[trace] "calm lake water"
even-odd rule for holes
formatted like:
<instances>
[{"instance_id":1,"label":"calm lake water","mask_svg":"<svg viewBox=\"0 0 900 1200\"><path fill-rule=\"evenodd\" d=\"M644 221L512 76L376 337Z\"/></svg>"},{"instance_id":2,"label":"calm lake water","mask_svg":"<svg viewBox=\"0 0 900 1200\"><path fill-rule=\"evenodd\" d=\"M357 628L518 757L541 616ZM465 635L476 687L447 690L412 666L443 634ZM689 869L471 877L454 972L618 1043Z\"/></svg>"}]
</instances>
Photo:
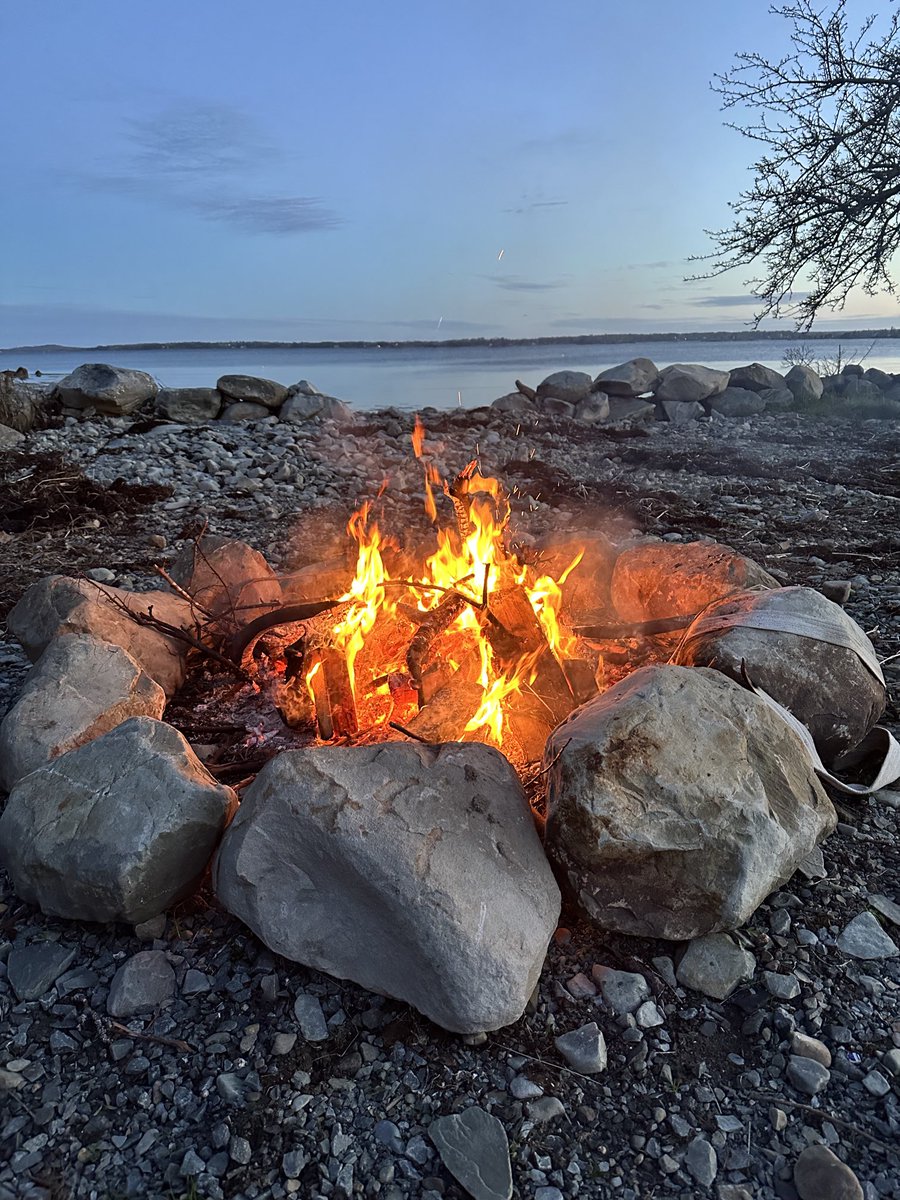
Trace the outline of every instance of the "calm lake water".
<instances>
[{"instance_id":1,"label":"calm lake water","mask_svg":"<svg viewBox=\"0 0 900 1200\"><path fill-rule=\"evenodd\" d=\"M279 349L269 350L229 349L126 351L60 351L19 354L0 351L0 370L24 366L32 373L38 370L51 379L59 378L83 362L104 361L148 371L165 387L213 386L221 374L238 373L266 377L288 385L306 378L322 391L349 401L356 409L480 406L512 390L517 378L533 386L555 370L569 369L596 373L634 357L650 357L660 368L675 362L692 362L726 369L756 361L784 371L783 355L793 343L764 340L737 342L646 342L588 346L564 343L547 346L456 348ZM845 360L900 373L900 339L818 340L809 343L815 359L836 359L839 347Z\"/></svg>"}]
</instances>

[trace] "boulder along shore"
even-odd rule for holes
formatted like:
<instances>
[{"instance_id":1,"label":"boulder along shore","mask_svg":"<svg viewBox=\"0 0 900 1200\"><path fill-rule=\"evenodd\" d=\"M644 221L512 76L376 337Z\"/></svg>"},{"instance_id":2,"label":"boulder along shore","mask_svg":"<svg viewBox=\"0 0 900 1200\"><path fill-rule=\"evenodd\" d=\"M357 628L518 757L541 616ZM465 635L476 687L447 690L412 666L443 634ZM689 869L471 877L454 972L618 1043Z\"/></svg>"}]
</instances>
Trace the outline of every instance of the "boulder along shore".
<instances>
[{"instance_id":1,"label":"boulder along shore","mask_svg":"<svg viewBox=\"0 0 900 1200\"><path fill-rule=\"evenodd\" d=\"M135 1196L445 1198L500 1194L476 1189L495 1167L523 1197L759 1197L900 1196L900 926L897 830L900 794L886 790L862 800L836 797L840 824L823 845L822 869L797 874L762 905L712 964L684 959L682 944L596 932L567 910L551 945L537 994L521 1021L483 1039L446 1035L405 1006L279 959L203 894L147 927L112 927L56 921L19 902L4 876L0 885L0 1197ZM596 528L623 539L632 531L674 543L708 537L732 546L785 584L804 584L841 601L874 642L890 689L897 688L900 649L900 436L893 387L851 372L806 401L759 373L711 379L692 366L651 375L636 362L627 379L547 381L486 409L422 413L434 463L450 475L474 455L512 491L514 533L525 545L550 532ZM4 617L28 585L48 573L77 574L141 591L160 586L157 571L203 529L247 541L285 572L344 553L346 520L359 499L374 498L388 477L378 519L386 531L421 518L421 467L411 455L412 412L317 411L290 419L242 386L238 404L259 404L265 413L239 420L193 415L146 396L125 412L34 404L41 429L23 420L0 454L0 600ZM14 700L29 665L18 645L3 638L0 712ZM789 391L794 404L731 415L719 411L735 392ZM468 1192L445 1165L461 1141L471 1163ZM881 926L883 957L871 957L873 920ZM601 1069L592 1024L604 1035L605 1069ZM899 712L891 701L885 722L896 730Z\"/></svg>"}]
</instances>

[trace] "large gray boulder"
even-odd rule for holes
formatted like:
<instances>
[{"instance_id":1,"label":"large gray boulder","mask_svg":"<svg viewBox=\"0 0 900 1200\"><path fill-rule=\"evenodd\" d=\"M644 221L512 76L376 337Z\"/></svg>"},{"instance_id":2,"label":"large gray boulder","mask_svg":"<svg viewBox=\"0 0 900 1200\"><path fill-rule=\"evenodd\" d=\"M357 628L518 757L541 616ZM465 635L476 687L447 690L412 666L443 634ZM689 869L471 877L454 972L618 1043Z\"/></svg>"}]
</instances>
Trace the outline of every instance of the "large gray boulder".
<instances>
[{"instance_id":1,"label":"large gray boulder","mask_svg":"<svg viewBox=\"0 0 900 1200\"><path fill-rule=\"evenodd\" d=\"M803 408L813 405L821 398L824 388L823 380L812 368L805 365L797 364L790 369L784 379L785 386L791 391L799 408Z\"/></svg>"},{"instance_id":2,"label":"large gray boulder","mask_svg":"<svg viewBox=\"0 0 900 1200\"><path fill-rule=\"evenodd\" d=\"M282 589L274 572L261 553L240 540L208 535L184 547L171 565L170 575L206 612L228 625L237 626L249 624L252 620L282 603Z\"/></svg>"},{"instance_id":3,"label":"large gray boulder","mask_svg":"<svg viewBox=\"0 0 900 1200\"><path fill-rule=\"evenodd\" d=\"M187 646L184 641L133 621L123 609L144 616L151 615L159 620L193 635L196 631L197 620L188 601L167 591L135 593L111 586L63 576L49 576L31 585L10 613L7 622L9 631L16 637L31 660L36 661L53 639L67 633L88 634L102 641L121 646L170 697L184 681Z\"/></svg>"},{"instance_id":4,"label":"large gray boulder","mask_svg":"<svg viewBox=\"0 0 900 1200\"><path fill-rule=\"evenodd\" d=\"M724 391L729 383L729 373L695 364L675 364L661 370L655 393L657 401L703 402Z\"/></svg>"},{"instance_id":5,"label":"large gray boulder","mask_svg":"<svg viewBox=\"0 0 900 1200\"><path fill-rule=\"evenodd\" d=\"M268 409L277 409L285 399L288 391L287 387L275 381L239 374L229 374L219 378L216 385L217 390L229 401L250 403L262 405Z\"/></svg>"},{"instance_id":6,"label":"large gray boulder","mask_svg":"<svg viewBox=\"0 0 900 1200\"><path fill-rule=\"evenodd\" d=\"M182 735L164 722L138 716L93 741L56 758L21 780L13 789L0 820L0 857L19 896L48 914L77 920L141 922L156 916L191 892L206 868L237 801L233 790L217 783L203 767Z\"/></svg>"},{"instance_id":7,"label":"large gray boulder","mask_svg":"<svg viewBox=\"0 0 900 1200\"><path fill-rule=\"evenodd\" d=\"M770 695L810 729L821 757L828 762L857 745L881 716L886 702L886 688L854 650L824 639L830 630L849 642L856 641L875 658L871 641L842 608L812 588L789 587L763 592L746 592L713 604L688 631L674 658L680 665L716 668L739 682L745 670L751 681ZM806 634L753 627L743 624L729 625L729 617L765 623L781 620L804 622L811 630Z\"/></svg>"},{"instance_id":8,"label":"large gray boulder","mask_svg":"<svg viewBox=\"0 0 900 1200\"><path fill-rule=\"evenodd\" d=\"M567 402L575 405L593 389L593 379L589 374L570 370L563 370L552 374L544 379L538 386L536 390L536 397L539 404L543 401L551 398Z\"/></svg>"},{"instance_id":9,"label":"large gray boulder","mask_svg":"<svg viewBox=\"0 0 900 1200\"><path fill-rule=\"evenodd\" d=\"M710 399L709 404L713 410L727 417L741 417L758 414L766 409L766 397L761 392L733 385L729 385L725 390L718 395Z\"/></svg>"},{"instance_id":10,"label":"large gray boulder","mask_svg":"<svg viewBox=\"0 0 900 1200\"><path fill-rule=\"evenodd\" d=\"M287 397L279 412L279 419L284 422L299 423L311 420L331 420L343 425L353 422L353 410L342 400L316 392L312 393L290 389Z\"/></svg>"},{"instance_id":11,"label":"large gray boulder","mask_svg":"<svg viewBox=\"0 0 900 1200\"><path fill-rule=\"evenodd\" d=\"M620 618L627 623L694 615L714 601L752 587L775 588L778 582L755 562L738 554L728 546L710 542L676 543L650 542L625 549L617 558L610 586L611 601Z\"/></svg>"},{"instance_id":12,"label":"large gray boulder","mask_svg":"<svg viewBox=\"0 0 900 1200\"><path fill-rule=\"evenodd\" d=\"M50 760L102 735L131 716L161 717L166 701L164 690L150 678L124 649L84 634L68 634L53 640L30 673L19 697L0 724L0 786L9 791L16 782Z\"/></svg>"},{"instance_id":13,"label":"large gray boulder","mask_svg":"<svg viewBox=\"0 0 900 1200\"><path fill-rule=\"evenodd\" d=\"M270 419L275 421L275 415L272 410L261 404L250 402L235 401L227 403L220 413L220 420L226 423L236 423Z\"/></svg>"},{"instance_id":14,"label":"large gray boulder","mask_svg":"<svg viewBox=\"0 0 900 1200\"><path fill-rule=\"evenodd\" d=\"M765 702L718 672L665 665L642 668L572 714L550 737L545 753L548 769L547 852L578 904L601 928L635 935L681 940L737 927L747 920L767 895L788 880L799 863L836 824L836 814L797 735Z\"/></svg>"},{"instance_id":15,"label":"large gray boulder","mask_svg":"<svg viewBox=\"0 0 900 1200\"><path fill-rule=\"evenodd\" d=\"M159 392L156 399L157 406L162 413L173 421L186 424L202 424L216 419L222 408L222 395L216 388L187 387L175 389L164 389Z\"/></svg>"},{"instance_id":16,"label":"large gray boulder","mask_svg":"<svg viewBox=\"0 0 900 1200\"><path fill-rule=\"evenodd\" d=\"M0 372L0 426L22 433L27 432L43 424L52 402L52 386L23 381L6 372Z\"/></svg>"},{"instance_id":17,"label":"large gray boulder","mask_svg":"<svg viewBox=\"0 0 900 1200\"><path fill-rule=\"evenodd\" d=\"M111 415L126 415L134 411L146 402L155 399L159 389L155 380L146 372L104 364L95 363L82 365L58 382L54 394L64 406L81 409L92 408L101 413Z\"/></svg>"},{"instance_id":18,"label":"large gray boulder","mask_svg":"<svg viewBox=\"0 0 900 1200\"><path fill-rule=\"evenodd\" d=\"M521 392L516 391L501 396L492 402L491 408L500 412L506 412L526 416L537 416L537 409L535 403Z\"/></svg>"},{"instance_id":19,"label":"large gray boulder","mask_svg":"<svg viewBox=\"0 0 900 1200\"><path fill-rule=\"evenodd\" d=\"M517 775L500 752L480 744L456 743L438 745L392 743L357 747L323 747L283 753L268 763L243 795L241 807L214 862L213 879L218 899L271 949L289 959L408 1002L445 1029L466 1033L502 1028L520 1017L536 984L559 913L560 898Z\"/></svg>"},{"instance_id":20,"label":"large gray boulder","mask_svg":"<svg viewBox=\"0 0 900 1200\"><path fill-rule=\"evenodd\" d=\"M588 424L598 424L607 421L610 416L610 403L608 395L602 391L594 390L586 395L576 404L574 415L575 419Z\"/></svg>"},{"instance_id":21,"label":"large gray boulder","mask_svg":"<svg viewBox=\"0 0 900 1200\"><path fill-rule=\"evenodd\" d=\"M639 357L607 369L598 374L594 381L594 387L601 390L610 396L620 396L634 398L653 391L659 379L659 371L655 364L647 358Z\"/></svg>"},{"instance_id":22,"label":"large gray boulder","mask_svg":"<svg viewBox=\"0 0 900 1200\"><path fill-rule=\"evenodd\" d=\"M739 388L755 392L760 392L773 389L777 390L785 386L785 377L780 373L759 363L754 363L734 369L729 372L729 387Z\"/></svg>"}]
</instances>

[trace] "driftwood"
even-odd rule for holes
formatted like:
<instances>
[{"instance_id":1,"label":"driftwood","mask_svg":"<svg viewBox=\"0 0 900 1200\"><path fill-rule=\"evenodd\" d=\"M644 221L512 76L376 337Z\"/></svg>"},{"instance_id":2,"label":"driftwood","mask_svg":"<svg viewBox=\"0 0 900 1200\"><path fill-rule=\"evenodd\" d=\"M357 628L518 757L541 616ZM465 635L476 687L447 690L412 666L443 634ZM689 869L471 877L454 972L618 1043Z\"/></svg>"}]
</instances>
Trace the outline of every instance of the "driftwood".
<instances>
[{"instance_id":1,"label":"driftwood","mask_svg":"<svg viewBox=\"0 0 900 1200\"><path fill-rule=\"evenodd\" d=\"M268 629L284 624L299 623L309 620L323 612L333 609L340 604L340 600L331 599L279 607L259 616L234 634L225 645L225 654L232 664L240 664L247 649L255 639Z\"/></svg>"}]
</instances>

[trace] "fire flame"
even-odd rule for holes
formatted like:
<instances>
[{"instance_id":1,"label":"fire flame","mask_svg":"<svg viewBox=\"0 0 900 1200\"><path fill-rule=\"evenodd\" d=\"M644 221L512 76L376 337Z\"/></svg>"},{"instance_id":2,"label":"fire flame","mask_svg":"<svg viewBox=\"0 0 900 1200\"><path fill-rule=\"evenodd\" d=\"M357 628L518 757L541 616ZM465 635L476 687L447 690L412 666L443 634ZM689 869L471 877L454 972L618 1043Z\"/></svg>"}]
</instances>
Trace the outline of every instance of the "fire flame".
<instances>
[{"instance_id":1,"label":"fire flame","mask_svg":"<svg viewBox=\"0 0 900 1200\"><path fill-rule=\"evenodd\" d=\"M498 589L515 585L523 589L557 663L575 655L576 639L561 625L562 585L583 556L579 553L557 580L546 573L534 579L509 550L504 540L510 516L510 502L498 479L481 474L476 460L469 463L452 482L445 480L428 455L425 429L417 416L411 438L414 454L423 465L426 514L436 530L436 548L425 560L419 579L391 580L382 555L386 544L366 502L351 517L346 528L358 547L355 573L329 637L332 644L343 652L353 693L388 695L382 680L405 670L405 662L386 661L380 664L381 685L362 686L356 675L359 656L382 614L395 612L407 586L406 612L430 613L452 594L464 601L449 627L441 633L440 655L451 671L466 657L466 648L474 639L479 655L478 681L482 689L482 701L464 728L464 737L490 741L499 746L503 743L506 705L511 696L534 683L538 660L548 647L523 655L514 663L497 661L487 630L491 599ZM441 494L452 503L453 523L440 525L437 499ZM307 689L313 694L312 681L321 664L315 663L306 674Z\"/></svg>"}]
</instances>

